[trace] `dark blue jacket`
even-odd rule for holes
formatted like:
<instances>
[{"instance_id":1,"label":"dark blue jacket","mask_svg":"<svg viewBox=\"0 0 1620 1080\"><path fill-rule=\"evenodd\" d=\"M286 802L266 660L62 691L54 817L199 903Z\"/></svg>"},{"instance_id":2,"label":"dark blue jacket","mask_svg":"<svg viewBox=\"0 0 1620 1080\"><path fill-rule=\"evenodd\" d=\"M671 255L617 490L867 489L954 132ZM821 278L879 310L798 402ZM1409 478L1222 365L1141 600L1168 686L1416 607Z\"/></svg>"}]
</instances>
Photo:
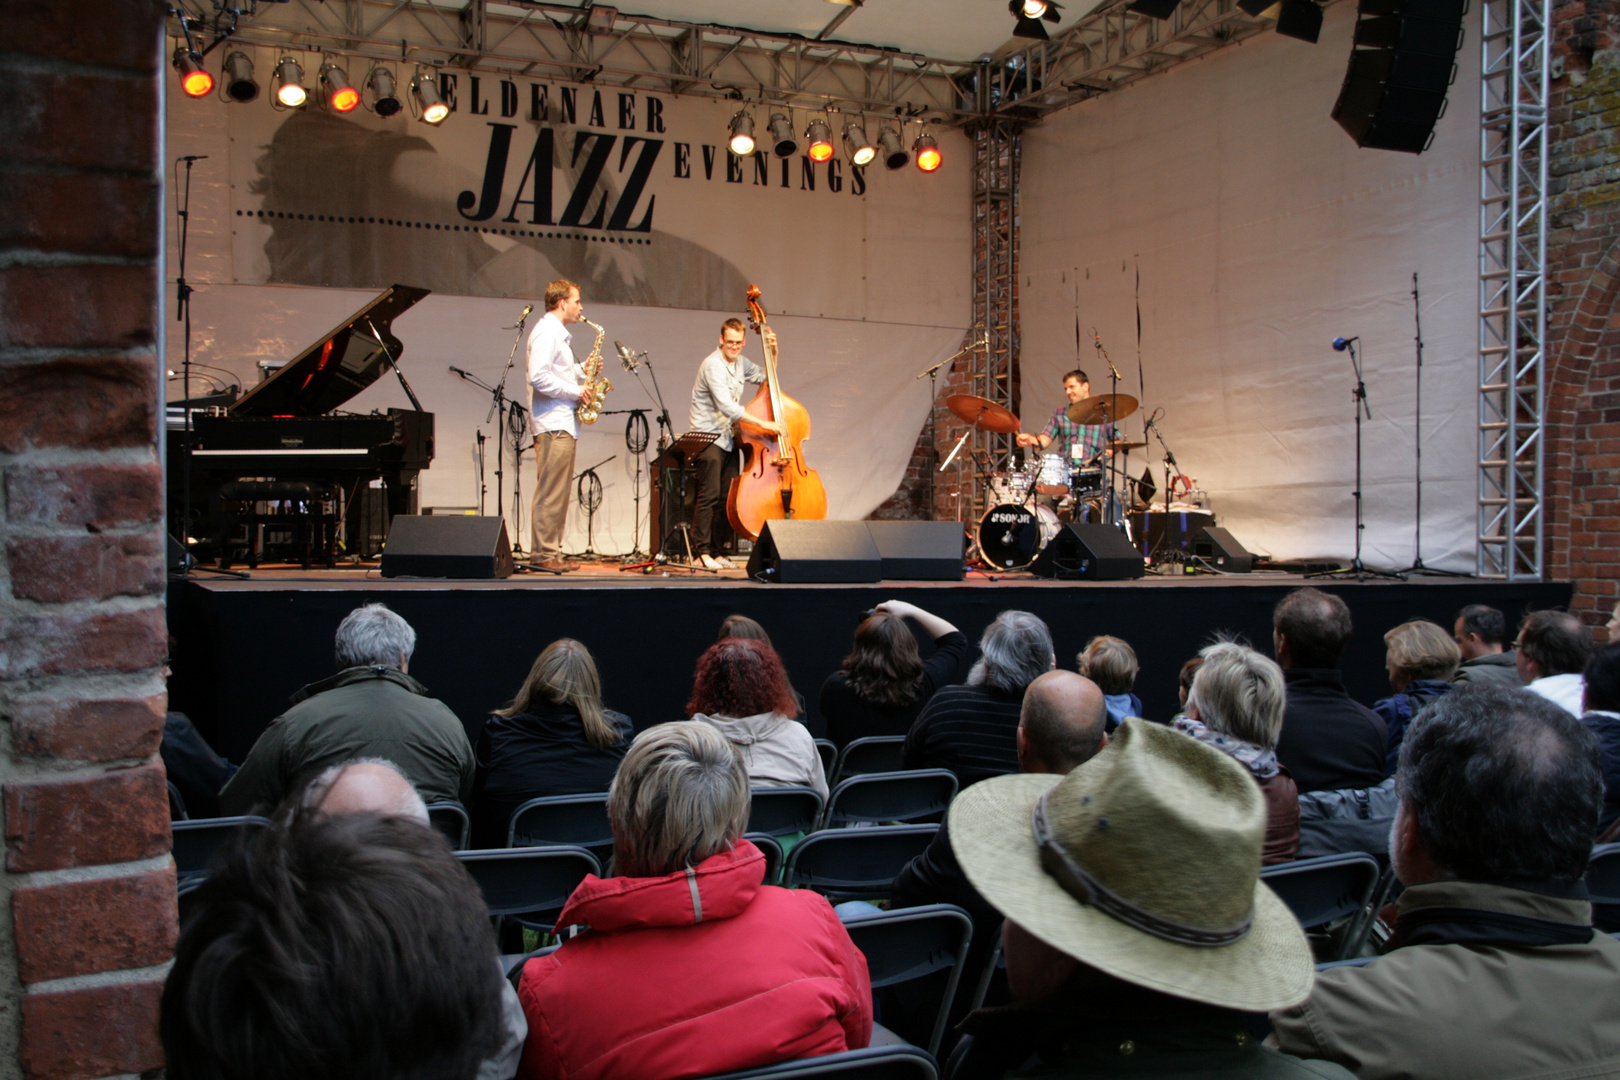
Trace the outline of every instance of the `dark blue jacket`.
<instances>
[{"instance_id":1,"label":"dark blue jacket","mask_svg":"<svg viewBox=\"0 0 1620 1080\"><path fill-rule=\"evenodd\" d=\"M1620 713L1601 711L1588 711L1581 719L1599 737L1601 764L1605 793L1604 802L1597 832L1602 835L1620 816Z\"/></svg>"},{"instance_id":2,"label":"dark blue jacket","mask_svg":"<svg viewBox=\"0 0 1620 1080\"><path fill-rule=\"evenodd\" d=\"M1414 680L1405 691L1375 702L1372 708L1385 722L1388 734L1386 776L1394 775L1405 731L1412 717L1425 706L1455 689L1459 684L1437 680Z\"/></svg>"}]
</instances>

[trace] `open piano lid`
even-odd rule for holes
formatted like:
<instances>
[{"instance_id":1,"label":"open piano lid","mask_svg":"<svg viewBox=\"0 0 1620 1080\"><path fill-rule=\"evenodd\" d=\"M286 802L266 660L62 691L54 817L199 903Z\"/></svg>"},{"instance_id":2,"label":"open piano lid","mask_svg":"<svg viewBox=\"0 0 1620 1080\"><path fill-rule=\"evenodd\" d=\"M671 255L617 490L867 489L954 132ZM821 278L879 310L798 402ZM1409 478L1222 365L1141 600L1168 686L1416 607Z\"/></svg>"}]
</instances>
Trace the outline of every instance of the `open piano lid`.
<instances>
[{"instance_id":1,"label":"open piano lid","mask_svg":"<svg viewBox=\"0 0 1620 1080\"><path fill-rule=\"evenodd\" d=\"M332 412L376 381L389 366L379 338L391 356L399 358L403 347L391 331L392 321L429 294L431 290L396 284L372 300L238 400L227 412L238 417L317 416Z\"/></svg>"}]
</instances>

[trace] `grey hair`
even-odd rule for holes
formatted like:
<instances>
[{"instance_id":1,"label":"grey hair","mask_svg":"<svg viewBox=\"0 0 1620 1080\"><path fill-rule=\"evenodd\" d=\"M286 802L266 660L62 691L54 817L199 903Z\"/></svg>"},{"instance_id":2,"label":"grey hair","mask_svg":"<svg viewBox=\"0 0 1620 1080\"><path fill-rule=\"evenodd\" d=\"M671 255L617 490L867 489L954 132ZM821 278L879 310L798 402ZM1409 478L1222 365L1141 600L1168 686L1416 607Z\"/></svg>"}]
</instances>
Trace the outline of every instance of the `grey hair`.
<instances>
[{"instance_id":1,"label":"grey hair","mask_svg":"<svg viewBox=\"0 0 1620 1080\"><path fill-rule=\"evenodd\" d=\"M425 825L430 823L430 817L425 803L409 778L397 764L385 758L373 756L351 759L326 768L307 784L294 803L292 810L301 817L320 812L320 808L343 773L353 767L361 765L381 766L400 776L409 787L409 794L403 794L394 806L380 812L413 820Z\"/></svg>"},{"instance_id":2,"label":"grey hair","mask_svg":"<svg viewBox=\"0 0 1620 1080\"><path fill-rule=\"evenodd\" d=\"M653 726L636 737L616 773L608 792L607 808L614 835L613 873L620 876L655 877L670 874L727 850L744 833L752 806L748 775L739 755L717 728L703 721L680 721Z\"/></svg>"},{"instance_id":3,"label":"grey hair","mask_svg":"<svg viewBox=\"0 0 1620 1080\"><path fill-rule=\"evenodd\" d=\"M1244 645L1233 642L1218 642L1201 650L1202 663L1196 671L1188 698L1188 708L1197 710L1200 719L1209 729L1267 749L1274 749L1281 731L1286 697L1285 679L1279 666L1271 659Z\"/></svg>"},{"instance_id":4,"label":"grey hair","mask_svg":"<svg viewBox=\"0 0 1620 1080\"><path fill-rule=\"evenodd\" d=\"M981 658L972 666L967 681L969 685L981 685L1004 694L1021 694L1033 680L1054 667L1056 658L1048 625L1037 616L1023 611L1009 610L1001 612L985 630L980 641Z\"/></svg>"},{"instance_id":5,"label":"grey hair","mask_svg":"<svg viewBox=\"0 0 1620 1080\"><path fill-rule=\"evenodd\" d=\"M413 653L416 641L415 631L403 618L382 604L374 602L355 609L340 623L335 636L336 661L340 667L371 666L399 669L402 657L407 662Z\"/></svg>"}]
</instances>

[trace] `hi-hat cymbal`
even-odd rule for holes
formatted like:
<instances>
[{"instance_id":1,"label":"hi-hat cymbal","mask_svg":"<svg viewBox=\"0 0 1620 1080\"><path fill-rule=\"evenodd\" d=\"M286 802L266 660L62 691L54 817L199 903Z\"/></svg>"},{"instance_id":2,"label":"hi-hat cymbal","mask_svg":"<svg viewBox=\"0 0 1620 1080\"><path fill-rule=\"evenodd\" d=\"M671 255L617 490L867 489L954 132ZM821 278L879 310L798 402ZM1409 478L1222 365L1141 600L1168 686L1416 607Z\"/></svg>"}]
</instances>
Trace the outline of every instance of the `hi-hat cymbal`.
<instances>
[{"instance_id":1,"label":"hi-hat cymbal","mask_svg":"<svg viewBox=\"0 0 1620 1080\"><path fill-rule=\"evenodd\" d=\"M1130 441L1121 439L1117 439L1107 443L1107 448L1116 451L1127 451L1144 447L1148 444L1144 441Z\"/></svg>"},{"instance_id":2,"label":"hi-hat cymbal","mask_svg":"<svg viewBox=\"0 0 1620 1080\"><path fill-rule=\"evenodd\" d=\"M945 399L944 403L949 411L964 421L980 428L1001 433L1015 433L1021 429L1021 421L1004 407L983 397L963 394L950 396Z\"/></svg>"},{"instance_id":3,"label":"hi-hat cymbal","mask_svg":"<svg viewBox=\"0 0 1620 1080\"><path fill-rule=\"evenodd\" d=\"M1138 400L1128 395L1105 395L1092 396L1070 405L1065 412L1069 420L1080 425L1095 425L1113 422L1133 414L1139 407Z\"/></svg>"}]
</instances>

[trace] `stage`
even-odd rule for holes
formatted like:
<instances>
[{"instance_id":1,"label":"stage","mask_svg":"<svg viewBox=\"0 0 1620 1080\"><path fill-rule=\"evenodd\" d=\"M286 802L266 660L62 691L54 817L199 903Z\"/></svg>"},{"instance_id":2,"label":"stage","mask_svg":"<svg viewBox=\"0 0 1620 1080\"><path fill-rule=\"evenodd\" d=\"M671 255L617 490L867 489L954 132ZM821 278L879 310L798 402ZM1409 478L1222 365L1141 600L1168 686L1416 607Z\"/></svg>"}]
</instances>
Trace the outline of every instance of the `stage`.
<instances>
[{"instance_id":1,"label":"stage","mask_svg":"<svg viewBox=\"0 0 1620 1080\"><path fill-rule=\"evenodd\" d=\"M746 614L765 625L808 706L807 725L820 735L819 687L845 656L862 613L884 599L902 598L950 620L974 640L999 611L1022 608L1050 624L1059 665L1073 669L1076 655L1093 635L1111 633L1130 641L1142 661L1137 690L1148 716L1165 719L1175 711L1178 667L1218 632L1237 634L1269 652L1271 608L1291 588L1314 583L1347 599L1357 628L1343 664L1350 694L1367 703L1388 694L1382 634L1407 619L1426 616L1449 628L1459 607L1476 602L1491 603L1515 622L1526 610L1568 604L1572 587L1566 583L1512 583L1443 578L1363 582L1313 581L1278 573L1086 583L1047 581L1019 574L941 583L905 582L853 585L767 585L749 581L741 571L710 575L643 576L604 565L566 576L524 575L496 581L386 580L369 571L259 570L247 581L204 575L170 581L167 612L175 645L169 707L189 714L220 753L237 762L299 687L333 673L333 631L346 613L362 603L383 602L409 620L419 637L409 671L455 711L475 737L486 713L510 700L543 645L564 635L584 642L597 658L607 705L628 714L639 728L684 717L695 662L729 613Z\"/></svg>"}]
</instances>

